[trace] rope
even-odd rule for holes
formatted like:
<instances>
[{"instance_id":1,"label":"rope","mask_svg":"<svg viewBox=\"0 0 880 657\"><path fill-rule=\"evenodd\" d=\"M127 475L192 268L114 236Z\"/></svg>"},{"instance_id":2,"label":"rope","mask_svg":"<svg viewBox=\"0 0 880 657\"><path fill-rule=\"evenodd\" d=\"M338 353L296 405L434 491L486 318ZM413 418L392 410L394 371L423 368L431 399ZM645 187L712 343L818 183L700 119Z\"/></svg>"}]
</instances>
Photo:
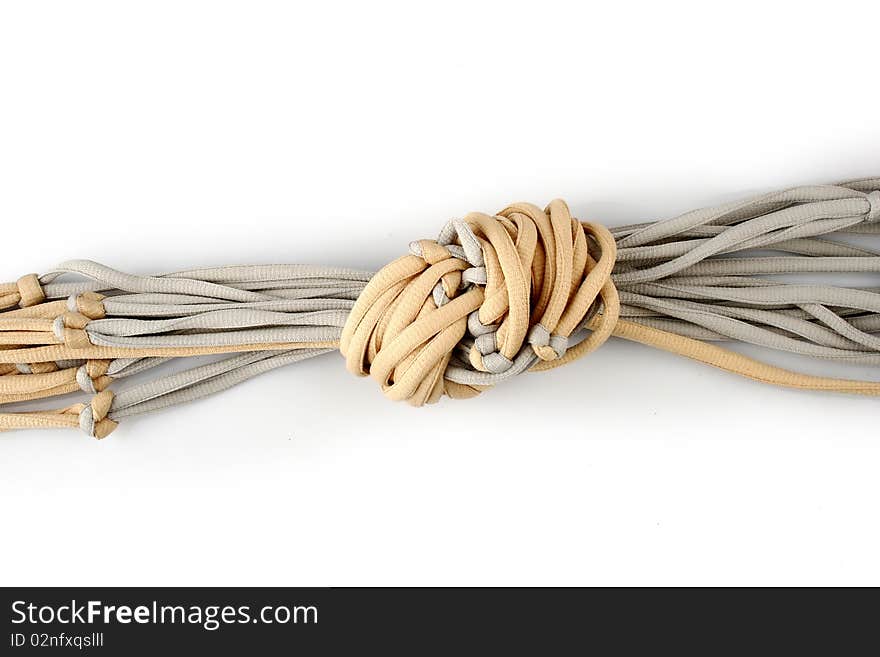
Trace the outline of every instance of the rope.
<instances>
[{"instance_id":1,"label":"rope","mask_svg":"<svg viewBox=\"0 0 880 657\"><path fill-rule=\"evenodd\" d=\"M99 439L109 434L121 419L197 399L228 388L265 371L339 349L351 373L375 379L386 397L419 406L443 397L468 398L521 373L556 368L592 352L613 335L685 356L759 381L796 388L878 395L880 383L818 377L784 370L711 343L737 341L813 357L871 365L880 363L880 294L878 290L821 283L782 283L773 276L880 271L880 253L844 240L880 233L880 179L869 178L836 185L800 187L691 212L669 220L612 228L574 219L563 200L552 201L544 210L527 203L514 204L495 215L476 213L448 222L437 239L412 242L409 254L372 273L340 268L293 265L232 266L189 270L154 276L133 276L87 260L70 261L41 277L31 274L0 290L0 405L80 392L91 400L61 409L0 413L0 429L78 427ZM229 356L115 392L108 389L114 380L142 375L171 359L221 355Z\"/></svg>"},{"instance_id":2,"label":"rope","mask_svg":"<svg viewBox=\"0 0 880 657\"><path fill-rule=\"evenodd\" d=\"M411 244L411 254L386 266L368 283L352 310L341 336L340 349L352 374L373 376L388 398L418 405L435 401L441 396L469 397L503 379L528 369L540 361L543 369L563 364L599 346L610 336L619 313L618 295L610 278L617 250L611 233L601 226L574 221L565 203L557 199L544 211L530 204L511 205L496 216L474 213L448 224L437 241L424 240ZM568 355L569 337L588 315L601 309L591 334ZM449 377L446 373L457 347L465 346L466 360L457 358ZM599 254L597 260L589 253L588 236Z\"/></svg>"}]
</instances>

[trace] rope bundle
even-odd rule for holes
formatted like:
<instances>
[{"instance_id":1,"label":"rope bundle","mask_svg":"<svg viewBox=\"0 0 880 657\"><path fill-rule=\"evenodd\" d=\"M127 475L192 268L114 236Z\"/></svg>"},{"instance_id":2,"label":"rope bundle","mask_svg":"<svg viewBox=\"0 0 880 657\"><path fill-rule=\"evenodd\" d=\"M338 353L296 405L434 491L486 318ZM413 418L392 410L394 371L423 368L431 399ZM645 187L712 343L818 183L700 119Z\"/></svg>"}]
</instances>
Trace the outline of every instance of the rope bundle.
<instances>
[{"instance_id":1,"label":"rope bundle","mask_svg":"<svg viewBox=\"0 0 880 657\"><path fill-rule=\"evenodd\" d=\"M866 179L835 185L802 187L688 213L673 219L611 229L574 219L564 201L555 200L544 210L527 203L514 204L493 216L477 213L448 222L437 239L412 242L409 253L374 274L341 268L294 265L229 266L145 277L126 274L89 261L72 261L43 276L28 275L0 288L0 404L25 402L82 391L91 399L57 410L0 412L0 429L77 427L100 439L109 434L121 419L210 395L272 369L340 348L350 372L375 379L387 397L420 406L443 397L467 398L520 373L555 368L589 353L613 335L670 351L761 381L792 387L878 395L880 383L800 375L714 345L719 341L738 341L825 359L880 364L880 294L877 289L810 283L783 283L773 276L880 271L880 253L849 243L861 235L880 234L880 179ZM112 392L113 381L145 373L169 360L221 354L226 357Z\"/></svg>"}]
</instances>

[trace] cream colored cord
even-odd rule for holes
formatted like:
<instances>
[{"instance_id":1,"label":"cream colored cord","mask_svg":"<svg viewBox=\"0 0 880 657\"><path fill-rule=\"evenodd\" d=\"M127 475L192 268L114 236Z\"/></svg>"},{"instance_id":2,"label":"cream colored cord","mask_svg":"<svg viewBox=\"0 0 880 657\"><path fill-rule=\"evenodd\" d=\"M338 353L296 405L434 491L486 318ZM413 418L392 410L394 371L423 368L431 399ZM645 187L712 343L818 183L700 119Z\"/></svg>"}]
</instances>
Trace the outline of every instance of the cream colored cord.
<instances>
[{"instance_id":1,"label":"cream colored cord","mask_svg":"<svg viewBox=\"0 0 880 657\"><path fill-rule=\"evenodd\" d=\"M412 242L409 253L374 274L341 268L292 265L219 267L155 276L133 276L87 261L70 261L45 276L28 275L0 288L0 292L0 404L28 401L82 390L92 398L59 410L0 413L0 429L78 426L95 437L107 436L120 419L212 394L271 369L340 348L350 372L374 378L388 398L420 406L443 397L469 398L518 373L556 368L595 350L612 335L675 353L757 380L787 387L880 395L880 383L808 376L748 358L711 342L734 340L821 358L880 364L880 295L874 290L823 284L784 283L772 277L783 274L880 271L880 253L833 238L878 233L880 226L880 179L865 179L837 185L801 187L693 212L669 220L608 229L599 224L575 220L564 202L556 200L544 209L520 202L494 215L474 213L448 223L437 239ZM169 359L229 353L229 357L112 393L109 387L115 379L141 373Z\"/></svg>"}]
</instances>

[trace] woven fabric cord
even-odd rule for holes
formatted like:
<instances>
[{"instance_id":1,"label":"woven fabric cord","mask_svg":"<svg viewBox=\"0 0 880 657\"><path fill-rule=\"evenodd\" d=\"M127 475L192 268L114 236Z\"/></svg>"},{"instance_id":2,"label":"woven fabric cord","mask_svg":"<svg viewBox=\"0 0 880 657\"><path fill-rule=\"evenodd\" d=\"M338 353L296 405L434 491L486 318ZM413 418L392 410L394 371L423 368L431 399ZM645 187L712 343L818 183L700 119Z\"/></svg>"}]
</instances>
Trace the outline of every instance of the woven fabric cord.
<instances>
[{"instance_id":1,"label":"woven fabric cord","mask_svg":"<svg viewBox=\"0 0 880 657\"><path fill-rule=\"evenodd\" d=\"M880 364L880 295L878 289L780 281L779 276L880 272L880 253L857 243L862 236L880 235L880 179L870 178L833 185L805 186L691 212L669 220L612 228L574 218L565 202L556 199L543 209L527 203L515 203L495 215L475 213L448 222L436 240L413 241L407 254L374 273L341 268L298 265L226 266L150 276L130 275L87 260L71 261L40 277L31 273L0 289L0 404L27 403L59 395L86 394L86 400L59 409L0 412L0 429L77 427L98 439L110 435L120 420L213 394L267 371L339 349L351 373L373 378L387 397L417 406L447 397L469 398L520 373L557 368L589 353L614 336L652 346L764 382L796 388L878 395L880 383L813 376L782 369L719 346L716 342L741 342L812 357L870 365ZM114 382L130 377L143 378L173 360L202 358L216 358L174 373L165 373L113 392Z\"/></svg>"}]
</instances>

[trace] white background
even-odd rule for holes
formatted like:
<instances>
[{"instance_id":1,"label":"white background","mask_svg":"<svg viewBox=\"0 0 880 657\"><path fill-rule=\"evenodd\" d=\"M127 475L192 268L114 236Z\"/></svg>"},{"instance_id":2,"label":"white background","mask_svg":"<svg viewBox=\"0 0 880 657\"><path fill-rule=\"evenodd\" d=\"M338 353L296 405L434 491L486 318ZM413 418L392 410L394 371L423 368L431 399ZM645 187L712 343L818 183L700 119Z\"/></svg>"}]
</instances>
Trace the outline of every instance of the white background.
<instances>
[{"instance_id":1,"label":"white background","mask_svg":"<svg viewBox=\"0 0 880 657\"><path fill-rule=\"evenodd\" d=\"M0 210L3 281L79 256L140 274L226 263L306 262L376 268L402 253L411 239L433 237L446 219L474 210L495 211L512 201L566 198L578 216L612 225L661 218L751 193L800 184L880 174L879 6L875 3L446 2L438 3L101 2L0 4ZM566 369L521 378L473 400L417 409L386 401L372 383L349 376L338 353L274 372L212 399L126 422L103 443L72 431L0 435L0 583L8 585L813 584L879 584L880 407L877 400L770 388L639 346L615 342Z\"/></svg>"}]
</instances>

